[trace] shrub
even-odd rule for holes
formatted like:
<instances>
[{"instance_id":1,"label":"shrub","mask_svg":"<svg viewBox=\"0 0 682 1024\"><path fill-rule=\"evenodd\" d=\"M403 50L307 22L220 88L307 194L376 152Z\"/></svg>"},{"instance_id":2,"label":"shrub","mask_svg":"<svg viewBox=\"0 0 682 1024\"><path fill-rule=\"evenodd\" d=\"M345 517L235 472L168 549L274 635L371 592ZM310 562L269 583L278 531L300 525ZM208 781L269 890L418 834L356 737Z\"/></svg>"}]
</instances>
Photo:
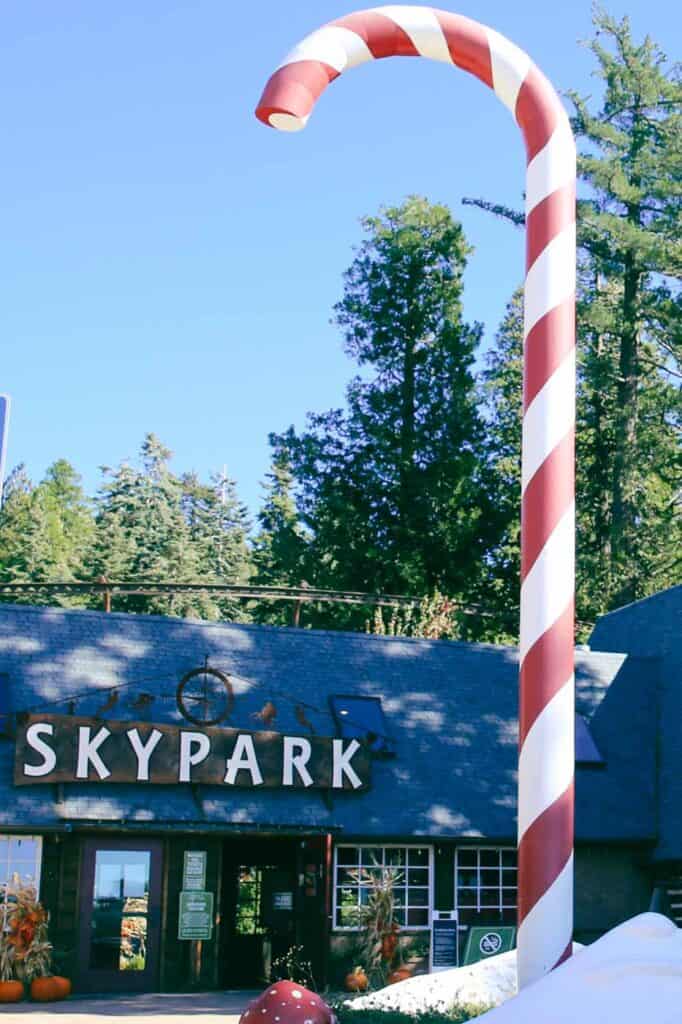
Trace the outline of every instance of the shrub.
<instances>
[{"instance_id":1,"label":"shrub","mask_svg":"<svg viewBox=\"0 0 682 1024\"><path fill-rule=\"evenodd\" d=\"M462 1024L484 1014L491 1007L468 1004L451 1007L449 1011L442 1013L430 1011L413 1015L396 1010L364 1009L353 1010L349 1006L341 1004L334 1005L334 1011L340 1024Z\"/></svg>"}]
</instances>

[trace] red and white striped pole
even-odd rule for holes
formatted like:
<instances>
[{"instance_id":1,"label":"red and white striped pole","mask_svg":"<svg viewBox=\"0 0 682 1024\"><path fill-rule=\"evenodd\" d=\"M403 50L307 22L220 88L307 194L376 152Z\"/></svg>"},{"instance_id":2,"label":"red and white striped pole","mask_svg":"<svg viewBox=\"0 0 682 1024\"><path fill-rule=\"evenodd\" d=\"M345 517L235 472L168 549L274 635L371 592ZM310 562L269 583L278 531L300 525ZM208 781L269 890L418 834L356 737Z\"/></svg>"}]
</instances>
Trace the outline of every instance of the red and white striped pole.
<instances>
[{"instance_id":1,"label":"red and white striped pole","mask_svg":"<svg viewBox=\"0 0 682 1024\"><path fill-rule=\"evenodd\" d=\"M314 105L326 86L348 68L386 56L419 56L453 64L477 76L511 110L523 134L527 151L526 198L527 252L525 281L520 664L519 846L519 985L530 984L570 955L573 917L573 812L574 732L573 639L574 573L575 215L575 147L568 119L552 86L524 52L497 32L470 19L428 7L391 5L350 14L322 27L297 45L269 79L255 114L263 123L285 131L303 129Z\"/></svg>"}]
</instances>

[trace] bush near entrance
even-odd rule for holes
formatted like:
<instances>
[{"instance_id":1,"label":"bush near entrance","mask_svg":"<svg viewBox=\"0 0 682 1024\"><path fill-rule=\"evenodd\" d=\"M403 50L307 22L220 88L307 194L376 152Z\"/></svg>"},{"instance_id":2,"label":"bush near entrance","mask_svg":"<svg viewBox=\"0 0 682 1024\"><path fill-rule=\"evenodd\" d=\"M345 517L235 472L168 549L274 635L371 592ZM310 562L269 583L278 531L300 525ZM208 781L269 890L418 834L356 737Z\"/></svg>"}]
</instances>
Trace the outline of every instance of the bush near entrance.
<instances>
[{"instance_id":1,"label":"bush near entrance","mask_svg":"<svg viewBox=\"0 0 682 1024\"><path fill-rule=\"evenodd\" d=\"M361 1009L354 1010L346 1003L339 1002L332 1007L338 1020L338 1024L462 1024L482 1015L489 1010L490 1006L482 1006L466 1005L454 1006L446 1012L440 1013L431 1012L413 1015L395 1010Z\"/></svg>"}]
</instances>

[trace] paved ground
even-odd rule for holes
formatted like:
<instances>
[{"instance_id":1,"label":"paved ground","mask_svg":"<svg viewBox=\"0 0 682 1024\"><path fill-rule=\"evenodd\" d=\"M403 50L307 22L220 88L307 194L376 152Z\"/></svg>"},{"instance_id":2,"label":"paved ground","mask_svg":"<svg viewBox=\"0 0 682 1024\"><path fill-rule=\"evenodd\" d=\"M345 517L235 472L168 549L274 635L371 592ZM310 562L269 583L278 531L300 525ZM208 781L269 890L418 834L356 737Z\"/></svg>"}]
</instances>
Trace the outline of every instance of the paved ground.
<instances>
[{"instance_id":1,"label":"paved ground","mask_svg":"<svg viewBox=\"0 0 682 1024\"><path fill-rule=\"evenodd\" d=\"M74 997L65 1001L48 1004L39 1004L28 1001L1 1008L1 1024L66 1024L64 1016L75 1024L167 1024L179 1024L183 1019L196 1018L198 1024L237 1024L239 1017L249 1002L258 992L233 991L183 994L149 994L125 997Z\"/></svg>"}]
</instances>

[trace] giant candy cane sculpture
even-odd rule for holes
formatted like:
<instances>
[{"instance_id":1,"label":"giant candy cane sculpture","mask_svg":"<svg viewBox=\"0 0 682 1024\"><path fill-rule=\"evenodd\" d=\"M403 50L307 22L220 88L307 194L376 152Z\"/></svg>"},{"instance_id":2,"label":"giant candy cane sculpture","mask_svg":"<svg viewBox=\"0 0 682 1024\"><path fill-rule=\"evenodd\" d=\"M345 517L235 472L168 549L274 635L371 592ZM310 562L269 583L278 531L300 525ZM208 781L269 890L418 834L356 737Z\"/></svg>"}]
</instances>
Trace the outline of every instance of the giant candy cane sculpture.
<instances>
[{"instance_id":1,"label":"giant candy cane sculpture","mask_svg":"<svg viewBox=\"0 0 682 1024\"><path fill-rule=\"evenodd\" d=\"M467 18L427 7L387 6L351 14L319 29L296 46L270 78L256 111L260 121L288 132L304 128L314 104L327 85L345 70L374 59L391 56L421 56L461 67L489 85L518 121L527 147L526 197L527 235L524 329L524 395L522 475L522 558L520 646L519 865L519 979L521 986L536 979L569 956L572 930L573 862L574 694L573 690L574 510L573 448L574 440L575 147L568 120L553 88L525 53L497 32Z\"/></svg>"}]
</instances>

